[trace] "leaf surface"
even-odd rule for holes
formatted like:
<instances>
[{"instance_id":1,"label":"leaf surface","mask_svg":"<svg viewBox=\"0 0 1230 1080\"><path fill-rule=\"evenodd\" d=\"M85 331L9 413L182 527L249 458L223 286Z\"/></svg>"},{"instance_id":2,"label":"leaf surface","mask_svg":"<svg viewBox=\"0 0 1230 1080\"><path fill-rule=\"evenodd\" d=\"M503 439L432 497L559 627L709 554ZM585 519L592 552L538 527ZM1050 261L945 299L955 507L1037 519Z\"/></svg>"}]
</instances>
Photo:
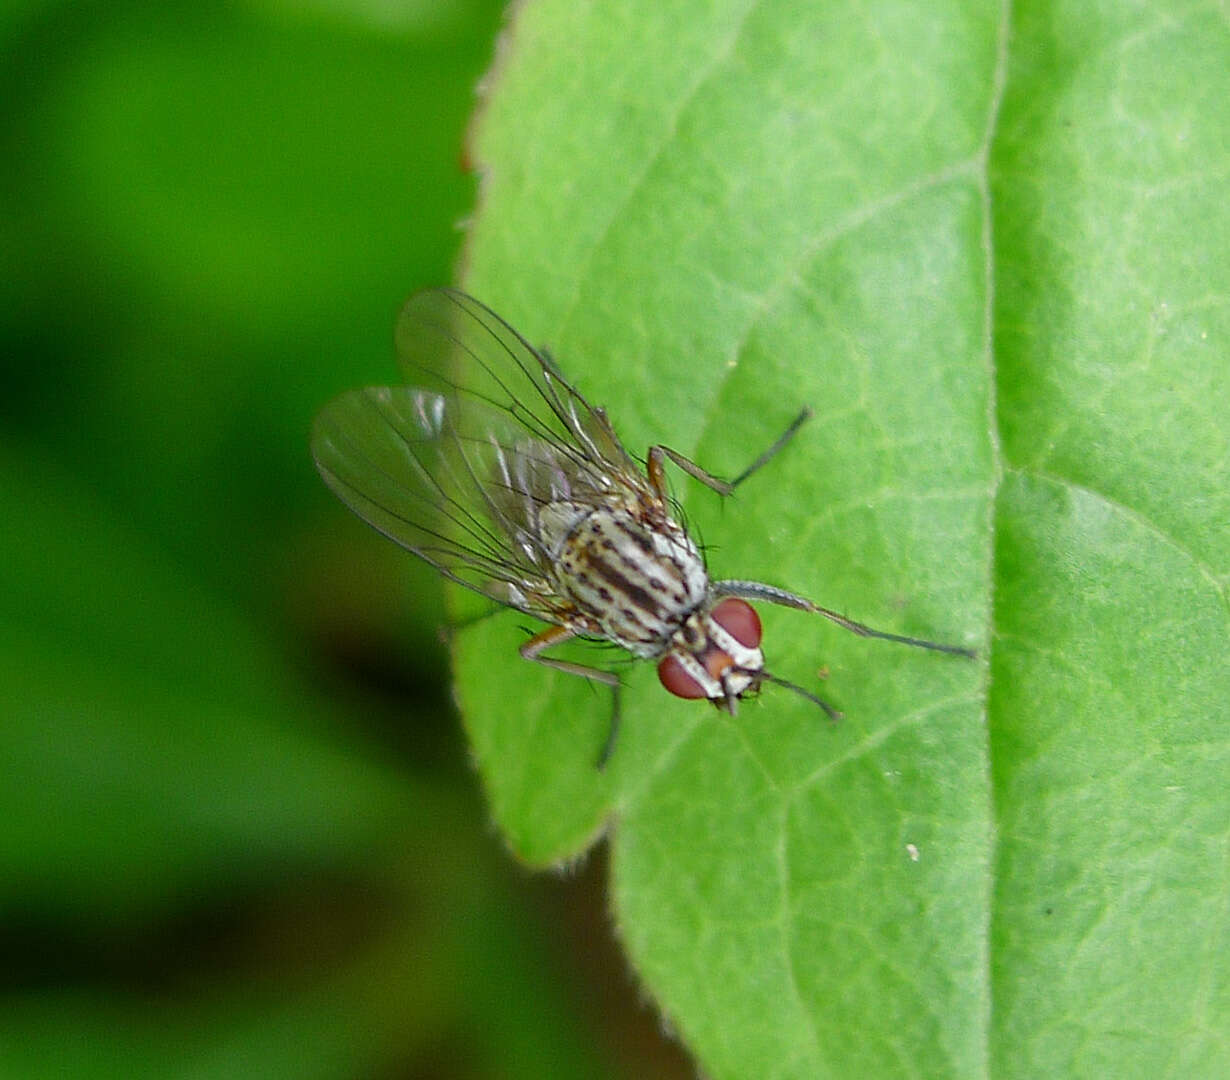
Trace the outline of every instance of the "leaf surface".
<instances>
[{"instance_id":1,"label":"leaf surface","mask_svg":"<svg viewBox=\"0 0 1230 1080\"><path fill-rule=\"evenodd\" d=\"M853 638L796 612L763 610L769 667L824 694L846 713L835 728L805 702L770 688L734 720L664 695L649 665L628 669L623 739L604 775L592 771L610 706L587 684L520 663L515 615L472 627L456 646L460 699L495 817L515 852L534 864L572 859L610 823L618 926L638 972L709 1077L1223 1075L1229 1068L1226 864L1228 463L1226 207L1230 34L1215 7L1058 4L1012 11L991 5L571 5L544 0L520 11L477 130L475 159L487 170L464 283L553 353L590 399L606 405L630 449L664 441L719 474L736 475L807 402L817 415L785 452L725 505L684 478L676 487L708 550L712 573L782 584L883 629L978 647L978 664Z\"/></svg>"}]
</instances>

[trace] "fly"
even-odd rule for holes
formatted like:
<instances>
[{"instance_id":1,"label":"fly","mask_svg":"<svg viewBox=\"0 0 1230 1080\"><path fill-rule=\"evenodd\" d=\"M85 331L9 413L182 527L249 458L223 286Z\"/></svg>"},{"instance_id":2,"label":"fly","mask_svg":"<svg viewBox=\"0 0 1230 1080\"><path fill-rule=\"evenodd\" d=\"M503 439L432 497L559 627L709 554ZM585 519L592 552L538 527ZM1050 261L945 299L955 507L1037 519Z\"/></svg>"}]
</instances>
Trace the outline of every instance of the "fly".
<instances>
[{"instance_id":1,"label":"fly","mask_svg":"<svg viewBox=\"0 0 1230 1080\"><path fill-rule=\"evenodd\" d=\"M458 584L549 624L519 647L521 657L613 688L612 724L597 764L606 764L618 732L620 678L615 673L546 655L548 650L572 638L610 641L637 658L655 660L661 684L676 697L708 700L733 716L739 700L767 682L792 690L837 719L839 711L819 697L765 669L759 616L748 600L768 602L823 616L856 634L971 658L969 649L875 630L779 587L747 580L710 580L702 553L686 531L666 487L667 460L724 497L774 458L812 413L805 407L777 440L733 480L724 481L665 445L650 446L643 472L619 440L604 410L588 404L544 350L536 349L489 308L460 291L445 289L420 292L407 301L397 324L397 348L407 385L350 390L329 403L315 421L312 454L325 483L363 520Z\"/></svg>"}]
</instances>

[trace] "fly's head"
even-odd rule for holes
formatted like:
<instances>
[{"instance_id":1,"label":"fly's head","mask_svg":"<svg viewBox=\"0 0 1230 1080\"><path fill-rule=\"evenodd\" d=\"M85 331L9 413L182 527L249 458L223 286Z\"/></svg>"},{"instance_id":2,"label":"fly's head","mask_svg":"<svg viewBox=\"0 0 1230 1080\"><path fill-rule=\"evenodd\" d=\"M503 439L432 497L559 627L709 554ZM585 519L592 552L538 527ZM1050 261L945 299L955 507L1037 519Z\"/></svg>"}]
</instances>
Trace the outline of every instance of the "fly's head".
<instances>
[{"instance_id":1,"label":"fly's head","mask_svg":"<svg viewBox=\"0 0 1230 1080\"><path fill-rule=\"evenodd\" d=\"M765 676L763 654L760 648L762 630L758 614L746 601L732 596L714 600L710 599L687 618L672 638L669 649L658 663L658 675L663 686L673 695L687 699L708 699L721 709L733 715L742 696L756 692Z\"/></svg>"}]
</instances>

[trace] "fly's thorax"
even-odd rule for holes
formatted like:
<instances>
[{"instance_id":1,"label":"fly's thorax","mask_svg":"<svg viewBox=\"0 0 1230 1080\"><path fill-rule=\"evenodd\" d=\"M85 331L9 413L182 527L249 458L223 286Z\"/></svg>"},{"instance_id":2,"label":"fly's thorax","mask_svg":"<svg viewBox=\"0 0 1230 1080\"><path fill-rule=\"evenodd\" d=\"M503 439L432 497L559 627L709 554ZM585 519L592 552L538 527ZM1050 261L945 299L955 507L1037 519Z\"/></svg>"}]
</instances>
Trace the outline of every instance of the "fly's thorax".
<instances>
[{"instance_id":1,"label":"fly's thorax","mask_svg":"<svg viewBox=\"0 0 1230 1080\"><path fill-rule=\"evenodd\" d=\"M554 575L559 591L573 600L600 627L600 634L639 657L661 656L686 619L704 602L709 590L708 574L698 549L679 524L663 516L651 518L634 505L591 508L584 514L570 516L568 507L544 507L539 516L570 527L560 541Z\"/></svg>"},{"instance_id":2,"label":"fly's thorax","mask_svg":"<svg viewBox=\"0 0 1230 1080\"><path fill-rule=\"evenodd\" d=\"M755 610L744 600L729 597L706 603L683 622L658 666L659 679L671 694L688 699L706 698L732 712L742 694L755 691L760 685L764 664L761 642L761 625Z\"/></svg>"}]
</instances>

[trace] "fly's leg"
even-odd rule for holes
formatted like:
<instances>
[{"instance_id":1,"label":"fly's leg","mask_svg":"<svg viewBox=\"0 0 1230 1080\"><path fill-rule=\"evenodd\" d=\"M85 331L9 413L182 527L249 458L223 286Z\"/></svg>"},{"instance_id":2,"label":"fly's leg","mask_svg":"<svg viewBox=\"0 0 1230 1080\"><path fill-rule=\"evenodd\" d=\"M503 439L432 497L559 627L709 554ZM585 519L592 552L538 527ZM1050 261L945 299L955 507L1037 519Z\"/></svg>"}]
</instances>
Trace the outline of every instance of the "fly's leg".
<instances>
[{"instance_id":1,"label":"fly's leg","mask_svg":"<svg viewBox=\"0 0 1230 1080\"><path fill-rule=\"evenodd\" d=\"M519 654L523 659L538 663L556 670L581 677L613 687L620 686L619 675L604 670L540 655L547 649L563 643L577 636L577 632L565 626L550 626L532 637L519 647Z\"/></svg>"},{"instance_id":2,"label":"fly's leg","mask_svg":"<svg viewBox=\"0 0 1230 1080\"><path fill-rule=\"evenodd\" d=\"M437 628L437 639L443 646L450 646L455 638L459 633L492 617L508 610L507 606L493 604L490 609L455 622L441 624Z\"/></svg>"},{"instance_id":3,"label":"fly's leg","mask_svg":"<svg viewBox=\"0 0 1230 1080\"><path fill-rule=\"evenodd\" d=\"M760 600L820 615L853 633L863 637L876 638L934 651L975 659L977 654L971 649L881 631L855 621L800 596L779 588L762 583L738 580L714 581L710 587L714 596L734 596L751 600Z\"/></svg>"},{"instance_id":4,"label":"fly's leg","mask_svg":"<svg viewBox=\"0 0 1230 1080\"><path fill-rule=\"evenodd\" d=\"M801 426L813 415L810 407L805 406L782 434L743 471L729 483L730 488L735 488L774 458L786 445L793 437Z\"/></svg>"},{"instance_id":5,"label":"fly's leg","mask_svg":"<svg viewBox=\"0 0 1230 1080\"><path fill-rule=\"evenodd\" d=\"M824 711L831 721L835 722L841 719L843 714L829 703L802 687L763 670L759 673L764 680L789 690L810 701Z\"/></svg>"},{"instance_id":6,"label":"fly's leg","mask_svg":"<svg viewBox=\"0 0 1230 1080\"><path fill-rule=\"evenodd\" d=\"M620 707L620 696L621 682L618 675L596 668L541 655L545 650L574 638L578 632L565 626L550 626L532 637L520 646L519 653L523 659L537 663L554 670L584 678L610 687L612 691L612 712L608 735L595 766L600 770L604 768L612 753L615 745L621 716Z\"/></svg>"},{"instance_id":7,"label":"fly's leg","mask_svg":"<svg viewBox=\"0 0 1230 1080\"><path fill-rule=\"evenodd\" d=\"M731 481L726 481L712 475L690 459L668 447L660 445L651 446L648 453L647 469L650 482L659 496L665 499L667 495L664 467L667 458L693 478L723 496L728 496L743 482L765 465L782 450L800 428L812 415L812 409L805 407L782 434L741 473Z\"/></svg>"}]
</instances>

